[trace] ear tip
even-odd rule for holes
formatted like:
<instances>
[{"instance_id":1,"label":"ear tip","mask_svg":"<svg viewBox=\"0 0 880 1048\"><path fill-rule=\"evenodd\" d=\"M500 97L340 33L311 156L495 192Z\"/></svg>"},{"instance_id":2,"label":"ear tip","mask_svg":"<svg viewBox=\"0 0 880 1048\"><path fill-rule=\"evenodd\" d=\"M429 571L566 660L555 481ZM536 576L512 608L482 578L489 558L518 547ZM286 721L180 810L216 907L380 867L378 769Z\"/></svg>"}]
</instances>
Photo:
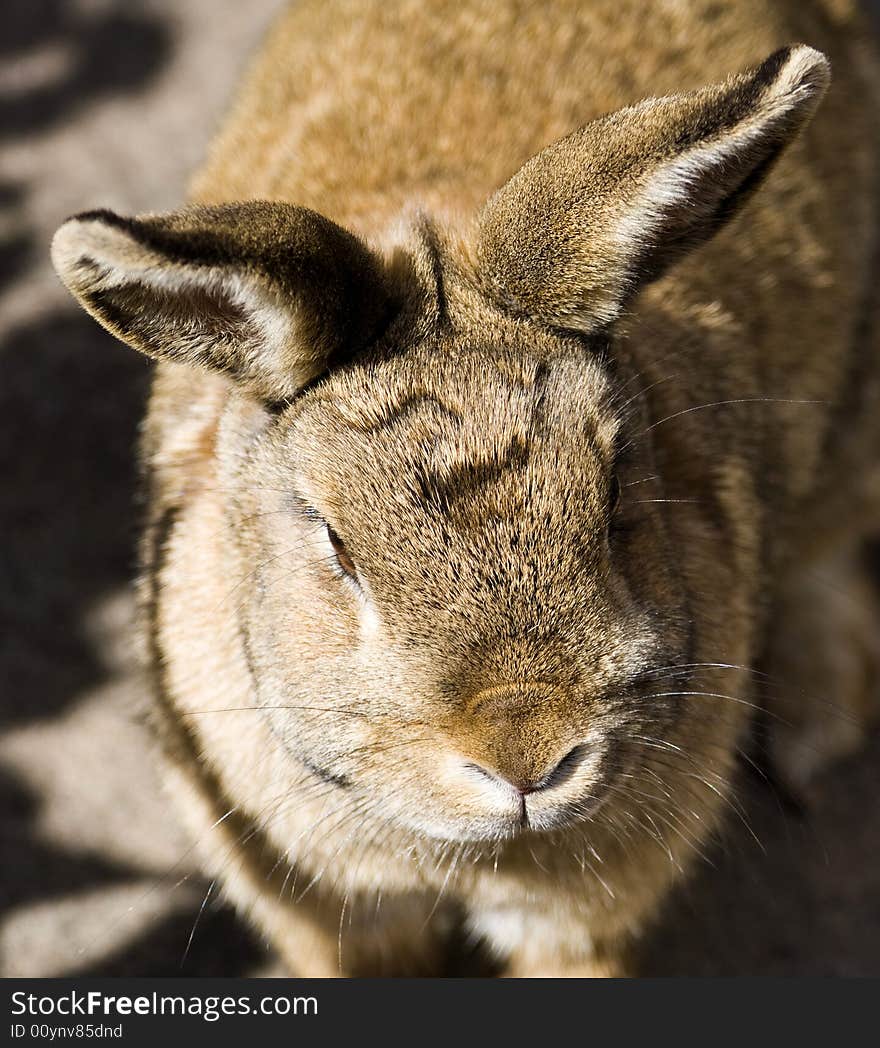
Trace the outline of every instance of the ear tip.
<instances>
[{"instance_id":1,"label":"ear tip","mask_svg":"<svg viewBox=\"0 0 880 1048\"><path fill-rule=\"evenodd\" d=\"M802 81L808 81L823 90L827 86L831 78L831 63L827 55L817 49L805 44L798 44L791 47L790 64L797 66Z\"/></svg>"},{"instance_id":2,"label":"ear tip","mask_svg":"<svg viewBox=\"0 0 880 1048\"><path fill-rule=\"evenodd\" d=\"M101 208L81 212L70 216L58 227L52 238L50 249L50 256L53 266L65 285L74 290L77 284L77 273L85 255L95 248L98 242L105 241L109 230L126 230L132 222L108 209Z\"/></svg>"},{"instance_id":3,"label":"ear tip","mask_svg":"<svg viewBox=\"0 0 880 1048\"><path fill-rule=\"evenodd\" d=\"M768 57L758 70L758 78L765 79L772 84L777 93L789 95L795 92L812 97L821 97L829 85L831 78L831 63L824 53L806 44L796 43L783 48Z\"/></svg>"},{"instance_id":4,"label":"ear tip","mask_svg":"<svg viewBox=\"0 0 880 1048\"><path fill-rule=\"evenodd\" d=\"M50 248L50 256L54 269L64 284L69 287L79 258L81 254L82 238L82 227L78 216L73 216L63 222L57 229L52 238Z\"/></svg>"}]
</instances>

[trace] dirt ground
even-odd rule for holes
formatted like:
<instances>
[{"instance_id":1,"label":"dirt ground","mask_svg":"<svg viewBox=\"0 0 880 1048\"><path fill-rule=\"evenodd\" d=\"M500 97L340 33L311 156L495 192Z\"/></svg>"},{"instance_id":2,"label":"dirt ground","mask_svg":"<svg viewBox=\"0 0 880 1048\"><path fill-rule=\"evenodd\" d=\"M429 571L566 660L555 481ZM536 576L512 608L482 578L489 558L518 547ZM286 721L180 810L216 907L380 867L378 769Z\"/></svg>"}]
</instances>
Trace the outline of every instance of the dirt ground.
<instances>
[{"instance_id":1,"label":"dirt ground","mask_svg":"<svg viewBox=\"0 0 880 1048\"><path fill-rule=\"evenodd\" d=\"M148 701L131 632L133 551L138 518L133 448L149 380L149 366L78 312L56 281L46 257L50 234L67 214L102 205L130 213L176 206L229 97L242 62L279 6L279 0L6 0L0 37L0 475L0 969L4 975L234 975L270 971L274 960L228 908L212 898L199 915L209 885L201 879L153 774L143 714ZM808 811L796 812L756 775L744 774L742 796L759 846L743 825L735 823L692 881L678 893L641 951L645 974L880 975L880 737L865 752L827 777Z\"/></svg>"}]
</instances>

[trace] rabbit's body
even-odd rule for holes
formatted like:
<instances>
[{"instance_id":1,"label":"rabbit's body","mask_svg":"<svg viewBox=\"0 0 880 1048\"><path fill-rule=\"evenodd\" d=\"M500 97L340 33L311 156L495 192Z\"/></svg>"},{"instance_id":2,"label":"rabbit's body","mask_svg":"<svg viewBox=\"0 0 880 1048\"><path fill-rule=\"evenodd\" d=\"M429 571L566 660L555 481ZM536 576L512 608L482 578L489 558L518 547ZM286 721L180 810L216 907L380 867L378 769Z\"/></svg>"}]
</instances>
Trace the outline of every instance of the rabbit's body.
<instances>
[{"instance_id":1,"label":"rabbit's body","mask_svg":"<svg viewBox=\"0 0 880 1048\"><path fill-rule=\"evenodd\" d=\"M876 69L846 3L496 3L298 4L274 31L192 192L200 205L261 198L312 208L370 241L385 262L378 276L346 241L331 257L355 258L341 278L332 262L315 284L350 303L350 284L376 286L347 314L367 363L301 367L303 378L271 386L291 335L272 310L297 282L259 291L263 340L276 347L259 368L228 339L221 373L195 370L185 351L156 349L109 284L78 294L111 329L165 360L158 369L144 445L150 495L144 590L170 787L224 887L301 974L442 970L443 937L461 920L517 975L624 971L625 947L724 814L737 749L760 693L750 672L764 659L785 668L788 694L824 689L822 647L833 642L838 653L824 697L861 712L873 601L853 567L859 543L880 521L880 367L874 329ZM663 274L672 257L616 276L617 255L721 163L682 226L702 207L723 217L776 157L756 155L771 120L780 146L807 119L825 68L805 48L770 60L729 98L719 88L680 135L677 110L631 110L593 139L589 158L611 143L585 191L571 192L584 158L568 138L539 170L527 165L481 213L480 206L534 154L607 112L723 79L798 38L829 54L836 80L816 116L729 225ZM263 211L212 212L204 235L182 219L132 225L98 212L79 221L98 231L89 256L150 275L161 262L188 267L185 286L245 255L235 294L300 230ZM850 742L806 700L787 708L780 758L795 779L812 760L803 738ZM818 569L859 597L837 630L818 623L807 580ZM519 787L524 824L473 808L482 779ZM688 156L660 188L654 166L631 177L627 148L641 157ZM608 460L616 462L623 521L605 545ZM606 179L625 186L632 177L651 199L639 215L611 194L605 222ZM204 305L215 328L251 322L233 297ZM570 214L582 207L594 234L571 249ZM709 235L675 227L665 238L682 248ZM332 517L329 546L308 530ZM711 203L712 184L729 180L728 197ZM320 333L333 305L305 319ZM633 300L630 285L660 275ZM742 147L751 173L734 174ZM61 273L75 253L61 244ZM811 665L799 652L808 633Z\"/></svg>"}]
</instances>

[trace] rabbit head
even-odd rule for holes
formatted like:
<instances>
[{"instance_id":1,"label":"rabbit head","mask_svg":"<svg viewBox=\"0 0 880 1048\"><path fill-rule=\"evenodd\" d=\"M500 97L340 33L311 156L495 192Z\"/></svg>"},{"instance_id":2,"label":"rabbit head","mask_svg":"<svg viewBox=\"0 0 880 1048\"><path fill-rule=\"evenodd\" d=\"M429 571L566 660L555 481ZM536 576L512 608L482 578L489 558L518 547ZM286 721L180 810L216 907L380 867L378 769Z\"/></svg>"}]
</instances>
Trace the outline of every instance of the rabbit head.
<instances>
[{"instance_id":1,"label":"rabbit head","mask_svg":"<svg viewBox=\"0 0 880 1048\"><path fill-rule=\"evenodd\" d=\"M717 230L738 208L812 113L828 81L827 61L806 46L779 51L752 71L694 93L646 101L592 123L534 156L474 216L457 226L414 217L394 242L369 245L317 214L282 202L236 203L127 220L100 210L70 219L56 234L52 256L63 281L89 312L118 337L152 357L193 367L193 399L198 397L198 369L225 375L230 389L211 449L212 482L221 501L229 558L216 572L230 586L257 705L289 755L291 784L309 774L357 795L361 810L426 838L464 841L492 840L584 820L609 799L615 777L635 760L632 737L672 738L689 714L650 683L658 668L689 664L699 647L701 624L660 506L633 504L627 493L656 467L638 401L616 368L615 321L644 285Z\"/></svg>"}]
</instances>

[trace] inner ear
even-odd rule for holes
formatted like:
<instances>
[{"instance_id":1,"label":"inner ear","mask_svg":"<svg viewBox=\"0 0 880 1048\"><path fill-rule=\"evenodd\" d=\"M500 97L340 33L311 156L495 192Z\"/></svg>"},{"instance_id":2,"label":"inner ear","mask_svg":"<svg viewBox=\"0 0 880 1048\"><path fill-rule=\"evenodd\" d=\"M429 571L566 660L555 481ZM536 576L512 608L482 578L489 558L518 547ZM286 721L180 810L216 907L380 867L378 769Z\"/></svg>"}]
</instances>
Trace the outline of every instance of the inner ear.
<instances>
[{"instance_id":1,"label":"inner ear","mask_svg":"<svg viewBox=\"0 0 880 1048\"><path fill-rule=\"evenodd\" d=\"M719 186L725 187L716 200L710 202L711 198L702 202L704 216L700 222L694 222L694 212L702 206L685 190L678 205L667 203L663 217L663 239L659 244L646 237L640 246L634 238L630 282L633 291L659 278L677 261L702 242L710 239L737 214L759 188L784 148L784 143L778 143L755 167L747 168L739 182L735 177L719 178ZM662 186L662 174L658 180Z\"/></svg>"},{"instance_id":2,"label":"inner ear","mask_svg":"<svg viewBox=\"0 0 880 1048\"><path fill-rule=\"evenodd\" d=\"M176 292L134 281L130 283L93 291L90 296L95 308L124 340L145 337L146 345L157 345L166 340L165 355L172 358L189 359L199 350L188 345L191 338L204 339L206 359L209 345L213 353L218 345L258 341L259 330L242 303L238 301L218 281L212 286L181 283ZM149 302L155 307L152 315L145 307Z\"/></svg>"}]
</instances>

